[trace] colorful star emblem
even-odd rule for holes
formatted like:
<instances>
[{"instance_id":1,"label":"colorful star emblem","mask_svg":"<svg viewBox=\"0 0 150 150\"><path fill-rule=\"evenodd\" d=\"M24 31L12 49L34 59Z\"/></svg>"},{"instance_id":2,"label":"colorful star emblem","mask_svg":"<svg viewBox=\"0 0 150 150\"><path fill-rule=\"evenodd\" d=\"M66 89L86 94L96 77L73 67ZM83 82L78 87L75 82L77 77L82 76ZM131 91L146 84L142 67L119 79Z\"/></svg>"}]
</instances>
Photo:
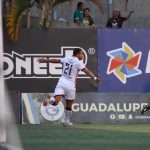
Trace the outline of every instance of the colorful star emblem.
<instances>
[{"instance_id":1,"label":"colorful star emblem","mask_svg":"<svg viewBox=\"0 0 150 150\"><path fill-rule=\"evenodd\" d=\"M126 84L127 80L127 78L133 77L138 75L142 73L142 71L138 69L141 58L142 53L141 52L135 53L132 49L126 42L122 43L122 48L121 48L107 52L107 54L110 58L108 67L107 72L107 74L115 73L113 74L124 84Z\"/></svg>"}]
</instances>

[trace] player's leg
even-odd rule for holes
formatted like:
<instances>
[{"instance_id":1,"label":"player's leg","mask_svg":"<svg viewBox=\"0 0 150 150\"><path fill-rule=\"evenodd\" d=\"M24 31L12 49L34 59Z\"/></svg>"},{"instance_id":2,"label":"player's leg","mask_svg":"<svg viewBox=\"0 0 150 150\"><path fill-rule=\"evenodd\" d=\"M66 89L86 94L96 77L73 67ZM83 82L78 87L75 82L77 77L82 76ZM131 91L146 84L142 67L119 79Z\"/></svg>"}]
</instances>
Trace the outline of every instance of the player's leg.
<instances>
[{"instance_id":1,"label":"player's leg","mask_svg":"<svg viewBox=\"0 0 150 150\"><path fill-rule=\"evenodd\" d=\"M55 106L61 101L63 96L64 96L64 90L59 86L58 86L55 88L54 97L51 97L50 95L44 100L43 105L46 106L48 105L48 103Z\"/></svg>"},{"instance_id":2,"label":"player's leg","mask_svg":"<svg viewBox=\"0 0 150 150\"><path fill-rule=\"evenodd\" d=\"M63 118L64 116L64 123L62 123L66 126L70 126L74 124L70 121L72 113L72 107L75 97L75 89L66 89L65 92L66 106L65 112Z\"/></svg>"},{"instance_id":3,"label":"player's leg","mask_svg":"<svg viewBox=\"0 0 150 150\"><path fill-rule=\"evenodd\" d=\"M48 105L48 103L55 106L59 104L58 103L62 100L62 96L64 95L58 95L53 97L49 96L44 100L43 105L46 106Z\"/></svg>"},{"instance_id":4,"label":"player's leg","mask_svg":"<svg viewBox=\"0 0 150 150\"><path fill-rule=\"evenodd\" d=\"M70 121L72 113L72 108L73 100L66 100L66 108L64 113L60 121L62 123L63 123L64 126L71 126L74 124Z\"/></svg>"},{"instance_id":5,"label":"player's leg","mask_svg":"<svg viewBox=\"0 0 150 150\"><path fill-rule=\"evenodd\" d=\"M65 123L66 125L70 125L70 126L74 124L70 121L72 113L72 108L73 100L66 100L66 108L65 113L66 117L65 115L66 119L65 117Z\"/></svg>"},{"instance_id":6,"label":"player's leg","mask_svg":"<svg viewBox=\"0 0 150 150\"><path fill-rule=\"evenodd\" d=\"M142 116L144 113L145 112L150 110L150 106L149 105L145 105L145 107L144 105L141 111Z\"/></svg>"}]
</instances>

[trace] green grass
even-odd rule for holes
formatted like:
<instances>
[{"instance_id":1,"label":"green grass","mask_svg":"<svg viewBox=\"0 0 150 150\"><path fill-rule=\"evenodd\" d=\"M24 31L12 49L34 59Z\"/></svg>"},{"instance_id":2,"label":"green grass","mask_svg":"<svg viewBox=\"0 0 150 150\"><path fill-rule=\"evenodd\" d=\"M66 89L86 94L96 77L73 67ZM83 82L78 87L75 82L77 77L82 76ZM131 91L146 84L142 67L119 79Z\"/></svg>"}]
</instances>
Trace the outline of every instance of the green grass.
<instances>
[{"instance_id":1,"label":"green grass","mask_svg":"<svg viewBox=\"0 0 150 150\"><path fill-rule=\"evenodd\" d=\"M150 125L99 125L83 124L79 124L75 125L72 127L68 127L66 128L60 125L45 124L43 125L20 125L18 126L21 140L25 149L26 150L150 150Z\"/></svg>"},{"instance_id":2,"label":"green grass","mask_svg":"<svg viewBox=\"0 0 150 150\"><path fill-rule=\"evenodd\" d=\"M19 126L21 138L23 142L25 149L25 150L29 150L33 148L33 146L35 150L47 149L54 150L59 150L64 149L69 150L94 150L101 150L99 149L106 150L131 150L135 149L136 150L140 149L141 150L144 146L144 150L150 150L150 125L89 125L86 124L84 125L79 124L72 127L66 128L65 128L60 125L43 125L35 126L31 125Z\"/></svg>"}]
</instances>

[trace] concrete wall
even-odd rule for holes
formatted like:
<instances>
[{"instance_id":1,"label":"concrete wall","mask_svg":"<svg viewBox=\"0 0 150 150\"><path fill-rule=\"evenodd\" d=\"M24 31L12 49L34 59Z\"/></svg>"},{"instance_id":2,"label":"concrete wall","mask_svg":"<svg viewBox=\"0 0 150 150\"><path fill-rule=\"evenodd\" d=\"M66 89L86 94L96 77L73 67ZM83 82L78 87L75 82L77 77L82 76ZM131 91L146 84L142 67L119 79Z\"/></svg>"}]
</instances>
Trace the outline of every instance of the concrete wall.
<instances>
[{"instance_id":1,"label":"concrete wall","mask_svg":"<svg viewBox=\"0 0 150 150\"><path fill-rule=\"evenodd\" d=\"M125 6L121 5L120 1L124 1L123 0L103 0L105 13L102 15L99 10L97 6L94 4L85 0L74 0L71 2L67 2L57 5L53 12L55 20L52 25L52 27L56 27L60 28L65 27L75 27L73 21L73 15L76 8L76 4L80 1L82 1L85 5L87 7L91 9L91 15L93 18L97 26L105 27L108 17L109 16L111 16L112 12L113 9L116 8L120 9L122 15L127 15L131 9L135 10L134 14L133 14L129 20L125 22L123 27L126 28L149 28L150 24L150 14L149 10L150 4L150 0L128 0L127 10L126 8L125 10ZM31 15L35 17L31 21L32 26L34 27L38 26L39 22L38 24L39 8L38 10L36 6L35 7L31 9ZM58 21L61 17L62 18L68 22L66 23L67 22ZM108 1L109 1L109 5L108 6Z\"/></svg>"},{"instance_id":2,"label":"concrete wall","mask_svg":"<svg viewBox=\"0 0 150 150\"><path fill-rule=\"evenodd\" d=\"M102 15L98 7L94 4L90 2L88 2L84 0L74 0L73 2L69 3L67 2L57 6L56 9L58 17L58 18L61 17L62 17L68 21L70 27L74 27L73 24L73 16L75 9L76 11L76 6L79 1L83 2L86 7L90 8L91 12L91 15L95 22L97 26L105 26L105 24L107 20L107 7L106 2L104 6L105 8L105 13L106 14Z\"/></svg>"},{"instance_id":3,"label":"concrete wall","mask_svg":"<svg viewBox=\"0 0 150 150\"><path fill-rule=\"evenodd\" d=\"M113 9L113 8L117 8L121 10L121 14L124 15L128 14L128 12L132 9L136 11L134 13L128 21L124 23L124 27L127 28L149 28L150 24L150 14L149 10L150 4L150 0L129 0L126 11L125 6L122 6L119 0L110 0L109 9L108 8L108 5L107 0L104 0L104 5L105 13L106 14L102 15L97 7L97 6L92 3L88 3L87 1L83 0L80 1L84 2L85 6L90 8L91 10L91 15L93 18L96 24L97 25L101 25L99 26L105 27L105 25L107 21L108 15L108 9L109 10L109 15L110 17ZM76 9L76 5L79 0L75 0L71 3L65 3L57 6L56 8L58 15L58 17L62 17L68 20L69 24L70 22L71 24L74 11ZM112 3L110 2L112 1Z\"/></svg>"}]
</instances>

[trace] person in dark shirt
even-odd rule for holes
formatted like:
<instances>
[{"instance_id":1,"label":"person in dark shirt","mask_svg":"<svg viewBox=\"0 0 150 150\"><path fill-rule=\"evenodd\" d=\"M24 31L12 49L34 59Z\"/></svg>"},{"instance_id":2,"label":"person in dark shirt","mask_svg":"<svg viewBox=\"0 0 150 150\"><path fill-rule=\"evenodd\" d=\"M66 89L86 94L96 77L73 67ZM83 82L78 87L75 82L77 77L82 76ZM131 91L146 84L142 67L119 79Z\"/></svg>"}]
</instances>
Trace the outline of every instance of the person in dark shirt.
<instances>
[{"instance_id":1,"label":"person in dark shirt","mask_svg":"<svg viewBox=\"0 0 150 150\"><path fill-rule=\"evenodd\" d=\"M106 26L107 28L111 28L115 29L122 28L123 22L129 19L131 15L131 14L135 11L131 10L128 15L124 17L122 16L121 15L120 11L116 9L117 10L114 10L111 18L109 18Z\"/></svg>"}]
</instances>

